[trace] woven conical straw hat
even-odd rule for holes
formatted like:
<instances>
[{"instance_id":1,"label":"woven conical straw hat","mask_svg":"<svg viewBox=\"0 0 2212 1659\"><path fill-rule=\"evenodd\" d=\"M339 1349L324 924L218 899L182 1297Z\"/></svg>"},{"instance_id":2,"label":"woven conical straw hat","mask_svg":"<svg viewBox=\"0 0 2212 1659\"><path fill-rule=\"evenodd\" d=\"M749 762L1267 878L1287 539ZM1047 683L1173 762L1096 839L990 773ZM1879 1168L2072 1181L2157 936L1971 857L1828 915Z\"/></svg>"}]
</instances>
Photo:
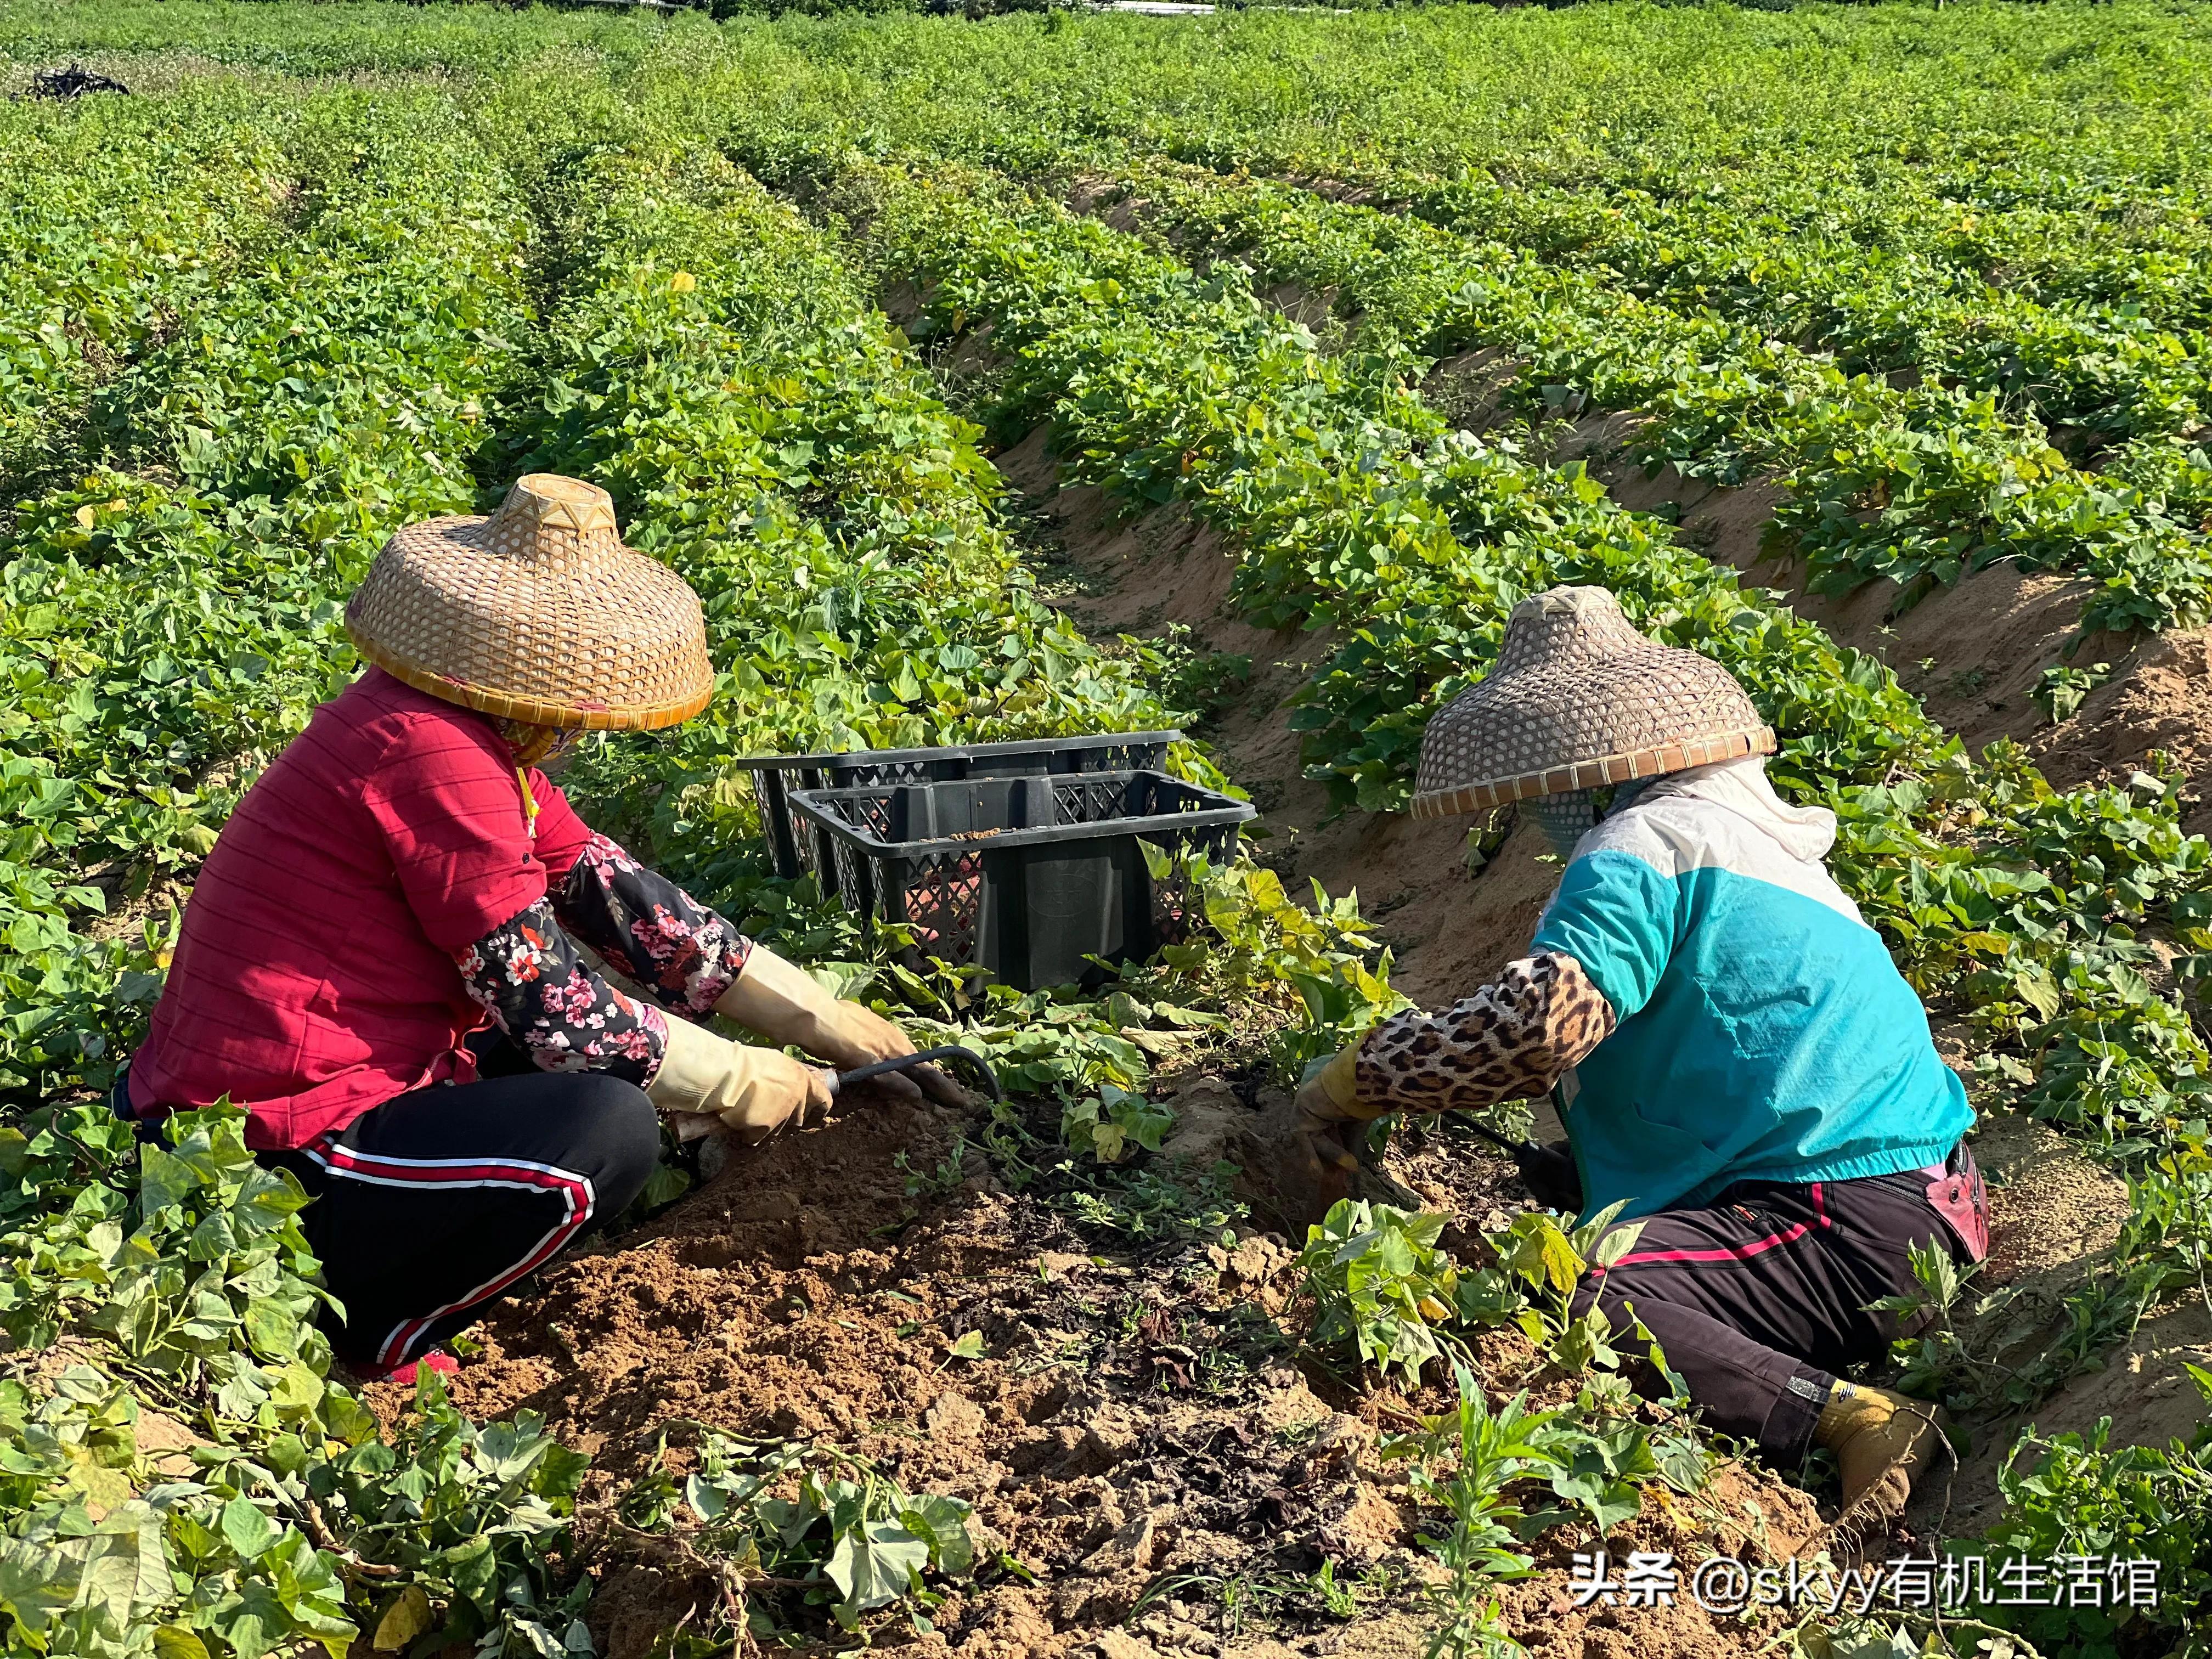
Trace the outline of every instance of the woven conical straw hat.
<instances>
[{"instance_id":1,"label":"woven conical straw hat","mask_svg":"<svg viewBox=\"0 0 2212 1659\"><path fill-rule=\"evenodd\" d=\"M421 690L488 714L538 725L601 729L648 729L677 724L705 707L714 690L699 599L680 576L621 543L611 496L595 485L549 473L521 477L493 515L437 519L404 527L389 539L346 609L346 627L362 656Z\"/></svg>"},{"instance_id":2,"label":"woven conical straw hat","mask_svg":"<svg viewBox=\"0 0 2212 1659\"><path fill-rule=\"evenodd\" d=\"M1523 601L1511 611L1501 651L1488 675L1432 717L1425 733L1412 811L1418 817L1440 817L1478 811L1513 800L1621 782L1777 749L1777 737L1726 669L1692 651L1658 645L1634 629L1609 591L1564 586Z\"/></svg>"}]
</instances>

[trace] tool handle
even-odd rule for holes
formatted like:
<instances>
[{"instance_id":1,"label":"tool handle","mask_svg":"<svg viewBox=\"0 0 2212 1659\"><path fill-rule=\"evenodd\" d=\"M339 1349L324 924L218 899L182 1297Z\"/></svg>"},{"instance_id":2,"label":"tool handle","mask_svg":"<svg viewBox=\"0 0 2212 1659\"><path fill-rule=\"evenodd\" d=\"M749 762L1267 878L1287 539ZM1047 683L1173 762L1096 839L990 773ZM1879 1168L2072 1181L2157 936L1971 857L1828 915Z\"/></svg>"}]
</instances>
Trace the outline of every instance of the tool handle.
<instances>
[{"instance_id":1,"label":"tool handle","mask_svg":"<svg viewBox=\"0 0 2212 1659\"><path fill-rule=\"evenodd\" d=\"M903 1072L917 1065L957 1060L966 1062L981 1079L991 1099L1003 1101L1003 1091L990 1065L974 1051L957 1044L945 1044L888 1059L831 1075L832 1092L891 1072Z\"/></svg>"},{"instance_id":2,"label":"tool handle","mask_svg":"<svg viewBox=\"0 0 2212 1659\"><path fill-rule=\"evenodd\" d=\"M1533 1142L1514 1139L1470 1118L1462 1118L1462 1126L1505 1152L1518 1157L1523 1154L1538 1152L1541 1150Z\"/></svg>"}]
</instances>

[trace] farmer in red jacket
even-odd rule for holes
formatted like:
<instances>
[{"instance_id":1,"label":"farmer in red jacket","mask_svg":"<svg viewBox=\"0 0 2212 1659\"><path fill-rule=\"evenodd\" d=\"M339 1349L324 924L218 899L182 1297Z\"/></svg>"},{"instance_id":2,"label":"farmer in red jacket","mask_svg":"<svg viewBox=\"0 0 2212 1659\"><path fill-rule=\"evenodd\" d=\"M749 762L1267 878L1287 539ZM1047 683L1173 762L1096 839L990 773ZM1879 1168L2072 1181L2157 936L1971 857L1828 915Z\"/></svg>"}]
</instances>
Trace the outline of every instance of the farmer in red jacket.
<instances>
[{"instance_id":1,"label":"farmer in red jacket","mask_svg":"<svg viewBox=\"0 0 2212 1659\"><path fill-rule=\"evenodd\" d=\"M702 709L714 690L698 599L672 572L622 545L607 493L570 478L524 477L493 516L433 520L393 536L347 609L347 629L370 668L314 719L244 798L201 872L149 1032L116 1088L118 1110L143 1121L228 1098L249 1112L248 1142L314 1196L303 1224L346 1316L332 1336L337 1355L365 1376L396 1373L468 1323L484 1302L632 1201L655 1163L662 1112L687 1136L718 1122L750 1139L829 1102L824 1074L775 1048L729 1042L699 1024L714 1012L843 1069L913 1051L896 1024L840 1000L586 825L538 766L582 732L670 726ZM594 969L579 942L654 1000L627 995ZM946 1079L918 1068L933 1094L958 1098Z\"/></svg>"}]
</instances>

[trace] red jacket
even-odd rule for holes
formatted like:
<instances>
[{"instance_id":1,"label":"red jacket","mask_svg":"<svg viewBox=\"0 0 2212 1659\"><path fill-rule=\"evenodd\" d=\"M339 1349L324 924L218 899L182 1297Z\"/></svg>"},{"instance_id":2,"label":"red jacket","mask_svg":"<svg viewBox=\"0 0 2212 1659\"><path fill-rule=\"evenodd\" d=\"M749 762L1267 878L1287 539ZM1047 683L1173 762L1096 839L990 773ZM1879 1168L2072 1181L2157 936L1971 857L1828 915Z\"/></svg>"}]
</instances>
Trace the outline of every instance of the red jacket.
<instances>
[{"instance_id":1,"label":"red jacket","mask_svg":"<svg viewBox=\"0 0 2212 1659\"><path fill-rule=\"evenodd\" d=\"M436 1079L472 1080L475 1063L460 1040L485 1018L466 994L453 955L539 899L571 869L591 832L540 772L530 775L540 816L531 837L513 762L490 718L440 700L373 667L315 717L247 793L223 830L191 895L169 975L128 1078L131 1105L143 1117L228 1098L249 1110L248 1144L266 1150L299 1147L397 1095Z\"/></svg>"}]
</instances>

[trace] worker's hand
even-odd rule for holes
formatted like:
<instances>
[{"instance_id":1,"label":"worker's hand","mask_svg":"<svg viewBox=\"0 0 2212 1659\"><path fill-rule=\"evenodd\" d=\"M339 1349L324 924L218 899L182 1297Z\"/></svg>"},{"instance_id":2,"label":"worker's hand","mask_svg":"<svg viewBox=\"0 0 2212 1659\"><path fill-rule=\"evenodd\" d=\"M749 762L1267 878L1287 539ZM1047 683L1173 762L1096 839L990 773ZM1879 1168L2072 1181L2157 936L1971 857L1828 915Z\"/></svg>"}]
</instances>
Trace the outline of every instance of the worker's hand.
<instances>
[{"instance_id":1,"label":"worker's hand","mask_svg":"<svg viewBox=\"0 0 2212 1659\"><path fill-rule=\"evenodd\" d=\"M1310 1065L1294 1101L1297 1154L1304 1159L1308 1176L1322 1182L1332 1172L1346 1176L1359 1166L1351 1147L1357 1129L1382 1115L1382 1111L1363 1105L1358 1099L1356 1080L1357 1043L1328 1060Z\"/></svg>"},{"instance_id":2,"label":"worker's hand","mask_svg":"<svg viewBox=\"0 0 2212 1659\"><path fill-rule=\"evenodd\" d=\"M830 1001L818 1017L817 1042L804 1045L842 1071L914 1053L915 1046L897 1024L854 1000ZM937 1066L922 1063L901 1073L887 1073L870 1082L886 1086L894 1093L918 1099L922 1094L943 1105L964 1108L971 1103L964 1091Z\"/></svg>"},{"instance_id":3,"label":"worker's hand","mask_svg":"<svg viewBox=\"0 0 2212 1659\"><path fill-rule=\"evenodd\" d=\"M668 1048L646 1092L657 1107L669 1114L679 1136L692 1139L703 1127L698 1119L712 1119L750 1144L756 1144L782 1126L825 1114L832 1098L827 1074L777 1050L731 1042L681 1018L670 1018Z\"/></svg>"},{"instance_id":4,"label":"worker's hand","mask_svg":"<svg viewBox=\"0 0 2212 1659\"><path fill-rule=\"evenodd\" d=\"M1348 1174L1358 1168L1357 1159L1349 1147L1347 1132L1355 1121L1337 1112L1317 1077L1303 1084L1296 1097L1296 1152L1303 1158L1308 1176L1318 1181L1333 1170Z\"/></svg>"},{"instance_id":5,"label":"worker's hand","mask_svg":"<svg viewBox=\"0 0 2212 1659\"><path fill-rule=\"evenodd\" d=\"M1568 1142L1563 1141L1516 1153L1515 1161L1523 1183L1540 1204L1572 1216L1579 1213L1584 1205L1579 1172Z\"/></svg>"},{"instance_id":6,"label":"worker's hand","mask_svg":"<svg viewBox=\"0 0 2212 1659\"><path fill-rule=\"evenodd\" d=\"M715 1010L775 1042L799 1046L840 1072L914 1053L914 1045L896 1024L858 1003L834 998L806 972L770 951L756 945L740 975L717 1002ZM923 1093L943 1104L962 1108L970 1103L965 1092L934 1066L917 1066L907 1073L890 1073L873 1081L895 1096L918 1101Z\"/></svg>"}]
</instances>

